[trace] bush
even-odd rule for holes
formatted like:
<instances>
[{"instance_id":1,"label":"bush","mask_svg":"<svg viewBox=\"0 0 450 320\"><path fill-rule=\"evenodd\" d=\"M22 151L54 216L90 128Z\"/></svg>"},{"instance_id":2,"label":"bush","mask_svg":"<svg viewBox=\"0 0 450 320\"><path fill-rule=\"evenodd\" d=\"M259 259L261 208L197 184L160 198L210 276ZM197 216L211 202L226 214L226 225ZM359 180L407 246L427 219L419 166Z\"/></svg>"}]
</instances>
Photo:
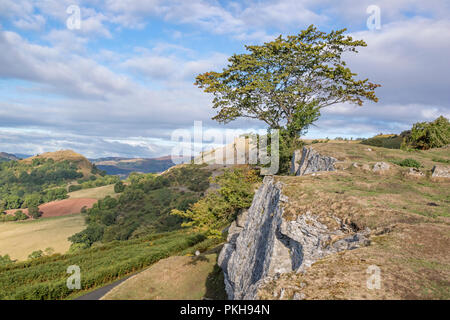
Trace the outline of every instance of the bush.
<instances>
[{"instance_id":1,"label":"bush","mask_svg":"<svg viewBox=\"0 0 450 320\"><path fill-rule=\"evenodd\" d=\"M435 120L431 122L419 122L414 124L402 147L406 149L409 148L425 150L432 148L437 148L445 146L450 144L450 123L448 119L442 116L440 116Z\"/></svg>"},{"instance_id":2,"label":"bush","mask_svg":"<svg viewBox=\"0 0 450 320\"><path fill-rule=\"evenodd\" d=\"M122 181L117 182L114 186L114 192L117 193L121 193L125 190L125 186Z\"/></svg>"},{"instance_id":3,"label":"bush","mask_svg":"<svg viewBox=\"0 0 450 320\"><path fill-rule=\"evenodd\" d=\"M37 206L31 206L28 208L28 212L30 216L34 219L37 219L42 216L42 213Z\"/></svg>"},{"instance_id":4,"label":"bush","mask_svg":"<svg viewBox=\"0 0 450 320\"><path fill-rule=\"evenodd\" d=\"M14 217L15 216L17 220L25 220L29 218L28 215L26 215L22 210L18 210L14 213Z\"/></svg>"},{"instance_id":5,"label":"bush","mask_svg":"<svg viewBox=\"0 0 450 320\"><path fill-rule=\"evenodd\" d=\"M39 258L43 256L43 251L41 250L36 250L38 251L34 251L27 257L30 259L35 259Z\"/></svg>"},{"instance_id":6,"label":"bush","mask_svg":"<svg viewBox=\"0 0 450 320\"><path fill-rule=\"evenodd\" d=\"M8 265L14 263L14 261L10 259L10 256L8 255L1 256L0 254L0 266L3 266Z\"/></svg>"},{"instance_id":7,"label":"bush","mask_svg":"<svg viewBox=\"0 0 450 320\"><path fill-rule=\"evenodd\" d=\"M226 170L223 175L217 177L211 180L216 183L221 187L216 192L212 192L189 207L189 209L184 211L177 209L172 210L171 214L190 220L182 224L186 227L194 227L195 231L204 233L210 238L218 238L222 237L221 229L235 219L239 210L247 208L251 205L254 194L254 184L260 179L255 170L246 167L230 170Z\"/></svg>"},{"instance_id":8,"label":"bush","mask_svg":"<svg viewBox=\"0 0 450 320\"><path fill-rule=\"evenodd\" d=\"M403 137L400 135L378 135L371 138L362 140L361 143L362 144L378 147L382 147L392 149L400 149L403 142Z\"/></svg>"},{"instance_id":9,"label":"bush","mask_svg":"<svg viewBox=\"0 0 450 320\"><path fill-rule=\"evenodd\" d=\"M414 159L408 158L407 159L401 160L393 160L392 163L396 164L403 167L410 167L419 168L422 166L421 163Z\"/></svg>"}]
</instances>

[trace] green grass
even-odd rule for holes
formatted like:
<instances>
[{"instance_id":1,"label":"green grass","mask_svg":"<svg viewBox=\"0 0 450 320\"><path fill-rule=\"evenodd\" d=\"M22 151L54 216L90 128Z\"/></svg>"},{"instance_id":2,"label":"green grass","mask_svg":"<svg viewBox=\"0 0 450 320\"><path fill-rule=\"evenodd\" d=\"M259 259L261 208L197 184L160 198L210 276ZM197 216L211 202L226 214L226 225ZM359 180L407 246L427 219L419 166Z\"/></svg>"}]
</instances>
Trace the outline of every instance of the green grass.
<instances>
[{"instance_id":1,"label":"green grass","mask_svg":"<svg viewBox=\"0 0 450 320\"><path fill-rule=\"evenodd\" d=\"M113 184L111 185L103 186L94 188L84 189L68 193L69 198L77 199L82 198L104 199L107 196L116 197L118 194L114 192L114 186Z\"/></svg>"},{"instance_id":2,"label":"green grass","mask_svg":"<svg viewBox=\"0 0 450 320\"><path fill-rule=\"evenodd\" d=\"M74 297L84 291L95 289L122 277L140 270L154 263L184 250L202 241L204 237L198 234L190 234L185 231L176 232L154 235L140 239L124 241L116 241L100 246L80 251L72 254L56 255L0 267L0 299L64 299ZM67 288L66 282L69 275L66 273L67 267L75 264L81 268L81 291L73 291Z\"/></svg>"}]
</instances>

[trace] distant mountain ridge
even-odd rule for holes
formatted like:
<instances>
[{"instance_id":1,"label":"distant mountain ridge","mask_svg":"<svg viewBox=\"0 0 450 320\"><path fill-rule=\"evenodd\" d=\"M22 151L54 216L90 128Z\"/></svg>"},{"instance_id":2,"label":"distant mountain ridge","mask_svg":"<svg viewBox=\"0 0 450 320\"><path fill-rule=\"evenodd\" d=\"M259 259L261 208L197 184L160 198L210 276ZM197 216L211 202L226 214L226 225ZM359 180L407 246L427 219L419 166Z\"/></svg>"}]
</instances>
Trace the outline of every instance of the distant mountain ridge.
<instances>
[{"instance_id":1,"label":"distant mountain ridge","mask_svg":"<svg viewBox=\"0 0 450 320\"><path fill-rule=\"evenodd\" d=\"M91 162L95 164L98 169L106 171L107 174L112 175L118 175L126 177L132 172L149 173L157 173L162 172L166 170L175 165L170 156L163 156L165 157L153 158L136 158L114 157L106 157L95 159L90 159Z\"/></svg>"},{"instance_id":2,"label":"distant mountain ridge","mask_svg":"<svg viewBox=\"0 0 450 320\"><path fill-rule=\"evenodd\" d=\"M7 153L5 152L0 152L0 161L2 161L19 160L21 159L16 156L17 155Z\"/></svg>"}]
</instances>

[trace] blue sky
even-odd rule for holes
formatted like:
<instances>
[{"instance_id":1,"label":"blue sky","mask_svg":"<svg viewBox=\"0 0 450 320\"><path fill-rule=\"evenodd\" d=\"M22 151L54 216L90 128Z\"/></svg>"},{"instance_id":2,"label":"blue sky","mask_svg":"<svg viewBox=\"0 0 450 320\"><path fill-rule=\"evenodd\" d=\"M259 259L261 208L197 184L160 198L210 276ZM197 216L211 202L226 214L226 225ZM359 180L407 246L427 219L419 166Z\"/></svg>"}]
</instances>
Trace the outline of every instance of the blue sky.
<instances>
[{"instance_id":1,"label":"blue sky","mask_svg":"<svg viewBox=\"0 0 450 320\"><path fill-rule=\"evenodd\" d=\"M276 1L167 1L109 0L105 1L47 0L42 1L20 0L0 0L0 151L31 154L70 148L89 157L111 156L150 157L169 154L173 145L169 140L174 129L191 129L195 120L203 121L204 127L219 130L238 128L246 130L263 129L263 123L243 120L224 126L212 121L211 98L193 85L196 74L224 68L230 55L244 52L245 44L260 44L281 35L296 34L312 23L324 31L346 27L352 36L365 40L369 46L347 59L350 66L362 78L368 78L383 85L376 91L381 101L360 107L349 105L336 105L323 110L322 116L306 137L366 137L382 132L401 132L417 121L430 121L440 115L450 116L450 81L448 76L450 45L450 6L448 1L387 1L280 0ZM79 30L67 29L67 8L74 4L80 8L81 26ZM372 4L380 9L381 29L369 30L366 23L369 15L366 10Z\"/></svg>"}]
</instances>

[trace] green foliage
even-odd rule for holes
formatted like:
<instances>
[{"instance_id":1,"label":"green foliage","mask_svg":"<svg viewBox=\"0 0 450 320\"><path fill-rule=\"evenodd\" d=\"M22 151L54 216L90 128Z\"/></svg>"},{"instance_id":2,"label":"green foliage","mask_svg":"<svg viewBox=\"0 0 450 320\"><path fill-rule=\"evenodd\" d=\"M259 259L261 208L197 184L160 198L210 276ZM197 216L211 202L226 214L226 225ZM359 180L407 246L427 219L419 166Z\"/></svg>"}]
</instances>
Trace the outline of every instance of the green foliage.
<instances>
[{"instance_id":1,"label":"green foliage","mask_svg":"<svg viewBox=\"0 0 450 320\"><path fill-rule=\"evenodd\" d=\"M246 167L230 170L226 170L224 174L213 179L212 182L218 184L220 188L215 192L210 193L184 211L177 209L172 210L172 214L189 220L182 225L186 227L193 227L196 231L204 233L209 237L214 238L221 238L221 229L235 219L240 209L249 208L253 199L255 183L259 180L258 174L252 169Z\"/></svg>"},{"instance_id":2,"label":"green foliage","mask_svg":"<svg viewBox=\"0 0 450 320\"><path fill-rule=\"evenodd\" d=\"M37 218L41 217L42 213L39 209L38 207L33 205L28 208L28 212L30 216L34 219L39 219Z\"/></svg>"},{"instance_id":3,"label":"green foliage","mask_svg":"<svg viewBox=\"0 0 450 320\"><path fill-rule=\"evenodd\" d=\"M114 186L114 192L118 193L122 193L125 189L125 186L122 181L118 181Z\"/></svg>"},{"instance_id":4,"label":"green foliage","mask_svg":"<svg viewBox=\"0 0 450 320\"><path fill-rule=\"evenodd\" d=\"M27 207L30 205L38 205L44 202L66 198L67 194L65 188L56 188L67 183L68 181L82 177L82 174L78 172L77 165L68 161L55 162L51 159L35 159L30 163L15 161L4 162L0 163L0 205L7 209L15 209Z\"/></svg>"},{"instance_id":5,"label":"green foliage","mask_svg":"<svg viewBox=\"0 0 450 320\"><path fill-rule=\"evenodd\" d=\"M121 180L115 176L106 176L102 177L94 176L84 179L83 174L79 172L77 164L68 160L57 162L52 159L35 158L31 163L16 161L0 162L0 210L27 208L31 206L38 206L43 203L67 198L67 190L65 186L71 181L78 180L78 185L71 184L68 188L70 192L82 189L97 187L116 183Z\"/></svg>"},{"instance_id":6,"label":"green foliage","mask_svg":"<svg viewBox=\"0 0 450 320\"><path fill-rule=\"evenodd\" d=\"M44 253L43 252L42 250L36 250L38 251L33 251L28 257L28 259L36 259L42 257Z\"/></svg>"},{"instance_id":7,"label":"green foliage","mask_svg":"<svg viewBox=\"0 0 450 320\"><path fill-rule=\"evenodd\" d=\"M7 255L1 256L0 254L0 267L12 264L15 262L12 260L11 260L9 255Z\"/></svg>"},{"instance_id":8,"label":"green foliage","mask_svg":"<svg viewBox=\"0 0 450 320\"><path fill-rule=\"evenodd\" d=\"M403 137L399 135L378 135L371 138L362 140L361 143L362 144L378 147L382 147L392 149L400 149L401 146L403 142Z\"/></svg>"},{"instance_id":9,"label":"green foliage","mask_svg":"<svg viewBox=\"0 0 450 320\"><path fill-rule=\"evenodd\" d=\"M327 33L319 31L313 25L299 34L285 38L281 36L262 45L246 46L249 53L236 54L229 58L230 65L221 72L207 72L197 76L195 84L214 96L213 108L219 110L213 119L223 123L227 123L241 117L253 118L263 121L272 129L286 129L290 135L300 135L319 117L321 108L334 104L347 102L362 105L364 100L378 101L374 91L379 85L371 83L367 79L358 81L342 59L343 54L357 52L357 48L367 44L361 40L354 40L349 36L344 35L345 29Z\"/></svg>"},{"instance_id":10,"label":"green foliage","mask_svg":"<svg viewBox=\"0 0 450 320\"><path fill-rule=\"evenodd\" d=\"M28 215L26 215L22 210L18 210L14 213L14 217L15 216L17 220L25 220L29 218Z\"/></svg>"},{"instance_id":11,"label":"green foliage","mask_svg":"<svg viewBox=\"0 0 450 320\"><path fill-rule=\"evenodd\" d=\"M432 148L437 148L445 146L450 144L450 123L448 119L442 116L440 116L435 120L431 122L419 122L413 125L411 130L405 140L405 143L401 146L405 149L411 148L416 149L426 150Z\"/></svg>"},{"instance_id":12,"label":"green foliage","mask_svg":"<svg viewBox=\"0 0 450 320\"><path fill-rule=\"evenodd\" d=\"M0 265L0 300L27 300L32 299L37 300L48 299L52 300L68 298L75 292L67 288L67 267L71 265L78 265L82 271L81 290L87 290L97 288L129 274L140 270L160 260L183 251L206 239L203 235L186 233L178 231L173 233L157 234L138 239L125 241L116 241L102 246L85 249L62 255L55 254L50 256L44 256L23 262L17 262L13 264Z\"/></svg>"},{"instance_id":13,"label":"green foliage","mask_svg":"<svg viewBox=\"0 0 450 320\"><path fill-rule=\"evenodd\" d=\"M410 158L406 158L408 159L398 160L392 160L391 162L397 165L404 167L411 167L418 168L422 167L422 164L418 161L414 159Z\"/></svg>"}]
</instances>

